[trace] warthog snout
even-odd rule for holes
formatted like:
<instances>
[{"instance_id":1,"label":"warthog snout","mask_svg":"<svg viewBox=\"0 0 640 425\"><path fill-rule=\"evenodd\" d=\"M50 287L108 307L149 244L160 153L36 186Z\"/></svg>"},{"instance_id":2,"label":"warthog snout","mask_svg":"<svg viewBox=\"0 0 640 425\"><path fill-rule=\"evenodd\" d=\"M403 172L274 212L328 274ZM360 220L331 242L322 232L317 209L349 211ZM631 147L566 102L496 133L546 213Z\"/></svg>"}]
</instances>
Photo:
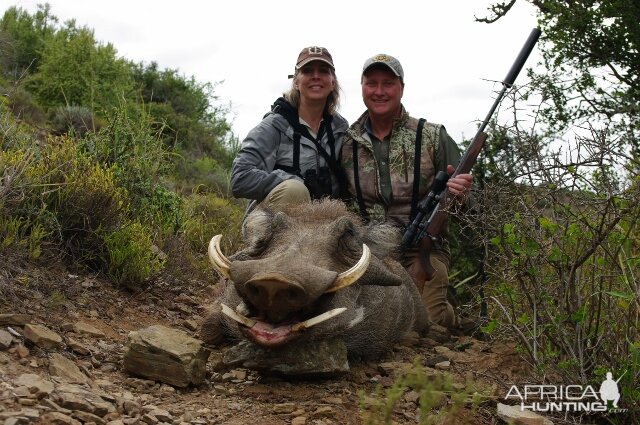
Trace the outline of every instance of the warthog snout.
<instances>
[{"instance_id":1,"label":"warthog snout","mask_svg":"<svg viewBox=\"0 0 640 425\"><path fill-rule=\"evenodd\" d=\"M268 278L262 277L257 279L253 279L247 282L244 286L244 290L247 300L264 316L271 321L276 323L284 320L289 312L296 311L302 308L308 301L308 296L306 291L299 283L273 278Z\"/></svg>"}]
</instances>

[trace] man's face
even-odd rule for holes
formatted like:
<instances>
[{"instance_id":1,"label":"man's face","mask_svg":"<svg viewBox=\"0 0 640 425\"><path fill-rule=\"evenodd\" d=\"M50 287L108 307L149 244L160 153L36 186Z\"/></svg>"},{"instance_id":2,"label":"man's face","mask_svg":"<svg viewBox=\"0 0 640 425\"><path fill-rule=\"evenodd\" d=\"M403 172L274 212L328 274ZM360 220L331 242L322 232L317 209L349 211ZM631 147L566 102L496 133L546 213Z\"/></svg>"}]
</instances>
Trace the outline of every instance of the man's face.
<instances>
[{"instance_id":1,"label":"man's face","mask_svg":"<svg viewBox=\"0 0 640 425\"><path fill-rule=\"evenodd\" d=\"M403 86L400 79L389 69L385 67L369 69L362 77L362 97L372 119L381 118L395 118L399 117L401 110L401 101L403 94Z\"/></svg>"}]
</instances>

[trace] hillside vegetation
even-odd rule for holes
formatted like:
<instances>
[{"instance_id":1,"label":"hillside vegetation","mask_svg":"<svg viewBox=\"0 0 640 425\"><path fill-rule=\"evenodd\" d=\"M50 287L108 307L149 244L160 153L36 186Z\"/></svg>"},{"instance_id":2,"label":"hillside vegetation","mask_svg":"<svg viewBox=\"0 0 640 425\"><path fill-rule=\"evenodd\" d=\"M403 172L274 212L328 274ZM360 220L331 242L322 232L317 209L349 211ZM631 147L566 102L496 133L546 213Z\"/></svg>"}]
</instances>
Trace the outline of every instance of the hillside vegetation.
<instances>
[{"instance_id":1,"label":"hillside vegetation","mask_svg":"<svg viewBox=\"0 0 640 425\"><path fill-rule=\"evenodd\" d=\"M539 374L538 383L596 385L611 371L620 380L621 406L631 409L628 414L605 418L610 424L639 421L640 383L640 113L640 5L632 0L574 1L530 1L538 10L543 60L527 86L515 87L501 106L501 117L512 116L508 123L492 122L487 142L474 170L476 191L473 209L452 222L453 276L463 313L482 322L483 338L514 342L525 361ZM41 266L63 263L70 270L88 271L107 277L118 289L138 291L155 284L163 276L186 281L191 276L213 277L205 257L208 240L218 232L227 235L224 250L231 253L239 247L239 228L245 206L228 195L229 167L239 144L226 117L228 112L215 95L215 83L203 83L173 70L120 58L114 46L96 41L92 30L72 22L59 23L46 4L32 14L16 6L6 10L0 21L0 259L0 298L10 299L21 268L26 264ZM492 22L507 15L515 0L494 5L483 22Z\"/></svg>"},{"instance_id":2,"label":"hillside vegetation","mask_svg":"<svg viewBox=\"0 0 640 425\"><path fill-rule=\"evenodd\" d=\"M72 20L61 25L46 4L32 14L16 6L6 10L0 22L0 91L2 95L0 107L0 252L5 258L44 262L60 259L73 268L83 268L107 274L116 284L135 289L150 283L173 260L162 251L178 250L183 254L179 261L198 270L206 270L201 260L209 237L223 229L231 236L242 215L242 205L227 199L227 175L237 142L226 116L227 110L218 104L213 85L180 75L177 70L161 69L155 64L134 63L118 56L114 46L96 41L91 29L77 26Z\"/></svg>"}]
</instances>

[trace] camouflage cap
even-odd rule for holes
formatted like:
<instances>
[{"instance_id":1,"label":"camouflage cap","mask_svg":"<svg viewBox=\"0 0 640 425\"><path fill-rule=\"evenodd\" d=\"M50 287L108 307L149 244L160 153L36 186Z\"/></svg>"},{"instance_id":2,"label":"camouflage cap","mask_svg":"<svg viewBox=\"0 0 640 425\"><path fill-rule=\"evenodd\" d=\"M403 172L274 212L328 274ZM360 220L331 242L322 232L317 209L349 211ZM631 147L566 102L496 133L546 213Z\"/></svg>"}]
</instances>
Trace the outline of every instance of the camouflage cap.
<instances>
[{"instance_id":1,"label":"camouflage cap","mask_svg":"<svg viewBox=\"0 0 640 425\"><path fill-rule=\"evenodd\" d=\"M403 81L404 79L404 74L403 69L399 61L395 58L389 55L385 54L378 54L366 60L364 64L362 74L363 74L370 68L375 65L383 65L387 67L397 76Z\"/></svg>"},{"instance_id":2,"label":"camouflage cap","mask_svg":"<svg viewBox=\"0 0 640 425\"><path fill-rule=\"evenodd\" d=\"M295 67L296 71L308 63L317 60L322 61L330 65L332 69L335 69L331 55L326 48L323 47L313 46L303 48L298 57L297 62Z\"/></svg>"}]
</instances>

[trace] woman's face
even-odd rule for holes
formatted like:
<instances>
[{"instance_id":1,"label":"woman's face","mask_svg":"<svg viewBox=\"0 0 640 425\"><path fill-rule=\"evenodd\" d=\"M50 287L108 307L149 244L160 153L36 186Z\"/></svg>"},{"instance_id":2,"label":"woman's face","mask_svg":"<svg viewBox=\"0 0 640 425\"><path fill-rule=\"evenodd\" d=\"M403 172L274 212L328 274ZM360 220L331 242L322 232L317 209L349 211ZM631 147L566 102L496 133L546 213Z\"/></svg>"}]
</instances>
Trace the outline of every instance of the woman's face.
<instances>
[{"instance_id":1,"label":"woman's face","mask_svg":"<svg viewBox=\"0 0 640 425\"><path fill-rule=\"evenodd\" d=\"M296 75L297 88L300 92L301 99L321 101L325 101L329 95L333 90L335 86L335 81L331 67L323 61L312 61L302 67Z\"/></svg>"}]
</instances>

